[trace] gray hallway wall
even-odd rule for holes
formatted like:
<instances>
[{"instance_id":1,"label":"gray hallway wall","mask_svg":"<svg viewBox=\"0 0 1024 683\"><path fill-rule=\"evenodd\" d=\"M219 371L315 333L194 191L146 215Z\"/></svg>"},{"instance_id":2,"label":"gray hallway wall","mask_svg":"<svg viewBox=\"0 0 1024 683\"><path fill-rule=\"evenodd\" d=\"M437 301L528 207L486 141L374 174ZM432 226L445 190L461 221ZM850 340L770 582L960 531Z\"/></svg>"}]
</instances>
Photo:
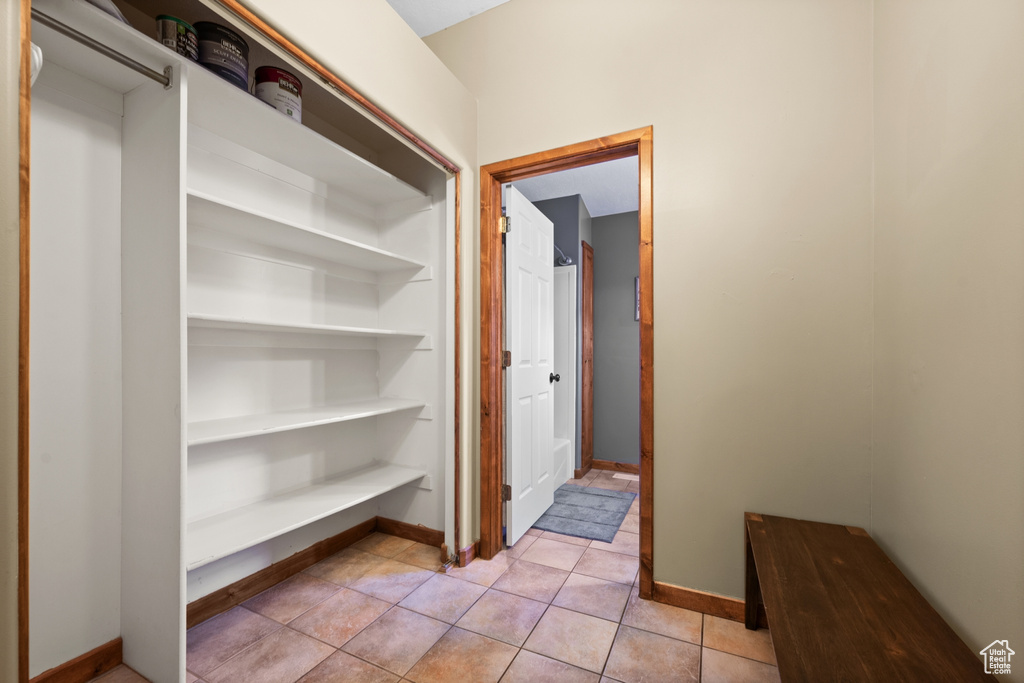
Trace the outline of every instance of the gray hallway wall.
<instances>
[{"instance_id":1,"label":"gray hallway wall","mask_svg":"<svg viewBox=\"0 0 1024 683\"><path fill-rule=\"evenodd\" d=\"M634 320L635 302L634 278L639 275L638 240L638 212L592 218L592 233L594 253L594 458L639 465L639 411L640 407L639 342L639 322Z\"/></svg>"}]
</instances>

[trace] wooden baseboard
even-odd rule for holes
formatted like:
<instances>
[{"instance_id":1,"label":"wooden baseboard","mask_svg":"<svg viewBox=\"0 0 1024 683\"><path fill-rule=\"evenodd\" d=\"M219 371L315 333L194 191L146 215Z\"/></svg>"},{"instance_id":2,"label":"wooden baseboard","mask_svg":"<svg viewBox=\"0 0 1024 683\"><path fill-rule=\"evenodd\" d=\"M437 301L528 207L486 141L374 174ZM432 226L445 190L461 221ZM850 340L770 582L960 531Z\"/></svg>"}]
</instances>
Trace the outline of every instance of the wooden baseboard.
<instances>
[{"instance_id":1,"label":"wooden baseboard","mask_svg":"<svg viewBox=\"0 0 1024 683\"><path fill-rule=\"evenodd\" d=\"M583 477L591 471L592 465L584 469L574 469L574 478L579 479Z\"/></svg>"},{"instance_id":2,"label":"wooden baseboard","mask_svg":"<svg viewBox=\"0 0 1024 683\"><path fill-rule=\"evenodd\" d=\"M422 525L416 525L380 517L377 517L375 530L386 534L440 548L444 543L444 532L432 529Z\"/></svg>"},{"instance_id":3,"label":"wooden baseboard","mask_svg":"<svg viewBox=\"0 0 1024 683\"><path fill-rule=\"evenodd\" d=\"M475 541L473 544L459 551L458 556L458 562L460 567L465 567L479 554L479 541Z\"/></svg>"},{"instance_id":4,"label":"wooden baseboard","mask_svg":"<svg viewBox=\"0 0 1024 683\"><path fill-rule=\"evenodd\" d=\"M367 536L378 528L378 518L373 518L332 537L319 542L236 582L187 604L186 623L189 628L229 609L347 547Z\"/></svg>"},{"instance_id":5,"label":"wooden baseboard","mask_svg":"<svg viewBox=\"0 0 1024 683\"><path fill-rule=\"evenodd\" d=\"M639 464L623 463L612 461L593 459L593 469L614 471L633 474L640 474Z\"/></svg>"},{"instance_id":6,"label":"wooden baseboard","mask_svg":"<svg viewBox=\"0 0 1024 683\"><path fill-rule=\"evenodd\" d=\"M63 664L48 670L31 679L31 683L85 683L119 666L122 662L122 639L119 637Z\"/></svg>"},{"instance_id":7,"label":"wooden baseboard","mask_svg":"<svg viewBox=\"0 0 1024 683\"><path fill-rule=\"evenodd\" d=\"M375 531L441 548L444 544L444 533L421 525L416 525L380 517L375 517L332 537L319 542L236 582L187 604L186 623L189 628L231 608L368 536Z\"/></svg>"},{"instance_id":8,"label":"wooden baseboard","mask_svg":"<svg viewBox=\"0 0 1024 683\"><path fill-rule=\"evenodd\" d=\"M661 582L655 580L653 595L654 601L743 623L745 618L745 604L743 600L681 587ZM767 628L767 621L763 606L759 606L758 615L758 622L759 628Z\"/></svg>"}]
</instances>

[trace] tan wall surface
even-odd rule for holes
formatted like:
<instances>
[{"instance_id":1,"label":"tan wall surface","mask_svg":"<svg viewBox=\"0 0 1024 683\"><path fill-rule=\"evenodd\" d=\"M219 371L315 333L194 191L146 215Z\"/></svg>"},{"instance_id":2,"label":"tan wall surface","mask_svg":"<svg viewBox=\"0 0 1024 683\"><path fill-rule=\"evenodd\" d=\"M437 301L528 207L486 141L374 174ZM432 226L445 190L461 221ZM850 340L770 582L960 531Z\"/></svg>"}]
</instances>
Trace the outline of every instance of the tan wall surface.
<instances>
[{"instance_id":1,"label":"tan wall surface","mask_svg":"<svg viewBox=\"0 0 1024 683\"><path fill-rule=\"evenodd\" d=\"M976 652L996 639L1007 639L1018 654L1012 661L1015 681L1024 681L1024 39L1024 3L1012 0L961 2L908 1L875 3L876 236L874 464L872 530L883 547Z\"/></svg>"},{"instance_id":2,"label":"tan wall surface","mask_svg":"<svg viewBox=\"0 0 1024 683\"><path fill-rule=\"evenodd\" d=\"M426 41L478 99L480 165L654 124L655 468L655 579L730 596L743 595L742 519L745 509L864 526L869 522L871 358L871 155L872 7L867 0L704 1L514 0L433 36Z\"/></svg>"},{"instance_id":3,"label":"tan wall surface","mask_svg":"<svg viewBox=\"0 0 1024 683\"><path fill-rule=\"evenodd\" d=\"M361 93L462 168L462 347L461 428L463 527L459 545L464 548L479 536L478 514L473 510L473 481L478 480L479 387L477 373L468 370L478 365L478 326L474 312L478 310L478 273L479 251L475 228L478 209L476 197L476 105L473 97L384 0L341 0L337 2L295 2L291 0L250 0L247 5Z\"/></svg>"},{"instance_id":4,"label":"tan wall surface","mask_svg":"<svg viewBox=\"0 0 1024 683\"><path fill-rule=\"evenodd\" d=\"M20 72L19 2L6 0L0 9L0 138L0 238L0 681L17 681L18 664L17 553L18 544L17 521L18 316L19 312L19 149L18 113Z\"/></svg>"}]
</instances>

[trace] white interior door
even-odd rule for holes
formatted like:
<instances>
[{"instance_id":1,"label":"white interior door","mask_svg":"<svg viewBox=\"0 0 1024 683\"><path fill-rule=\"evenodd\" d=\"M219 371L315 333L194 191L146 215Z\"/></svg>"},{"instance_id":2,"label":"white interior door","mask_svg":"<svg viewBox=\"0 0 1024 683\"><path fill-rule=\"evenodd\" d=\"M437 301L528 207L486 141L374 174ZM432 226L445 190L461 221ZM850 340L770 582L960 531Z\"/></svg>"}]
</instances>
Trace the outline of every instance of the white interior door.
<instances>
[{"instance_id":1,"label":"white interior door","mask_svg":"<svg viewBox=\"0 0 1024 683\"><path fill-rule=\"evenodd\" d=\"M511 185L506 193L506 213L510 222L510 230L505 239L506 347L511 353L511 364L506 371L506 483L511 487L511 496L506 508L506 543L512 546L553 503L554 484L553 467L553 358L554 342L553 319L553 223Z\"/></svg>"}]
</instances>

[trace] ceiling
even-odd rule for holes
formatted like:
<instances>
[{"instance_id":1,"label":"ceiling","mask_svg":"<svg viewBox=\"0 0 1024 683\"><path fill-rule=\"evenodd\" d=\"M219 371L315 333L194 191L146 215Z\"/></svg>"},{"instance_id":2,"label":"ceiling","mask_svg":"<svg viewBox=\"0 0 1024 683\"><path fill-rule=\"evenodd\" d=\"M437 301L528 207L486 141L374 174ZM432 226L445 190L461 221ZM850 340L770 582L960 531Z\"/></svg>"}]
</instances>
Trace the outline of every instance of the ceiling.
<instances>
[{"instance_id":1,"label":"ceiling","mask_svg":"<svg viewBox=\"0 0 1024 683\"><path fill-rule=\"evenodd\" d=\"M581 194L590 215L595 217L638 210L638 167L636 158L628 158L535 177L514 184L531 202ZM421 38L442 30L502 4L509 0L387 0L390 5Z\"/></svg>"},{"instance_id":2,"label":"ceiling","mask_svg":"<svg viewBox=\"0 0 1024 683\"><path fill-rule=\"evenodd\" d=\"M504 3L509 0L387 0L392 7L421 38L430 35Z\"/></svg>"},{"instance_id":3,"label":"ceiling","mask_svg":"<svg viewBox=\"0 0 1024 683\"><path fill-rule=\"evenodd\" d=\"M526 198L533 202L574 195L581 195L590 215L596 217L638 210L639 192L638 161L635 156L530 178L512 183Z\"/></svg>"}]
</instances>

